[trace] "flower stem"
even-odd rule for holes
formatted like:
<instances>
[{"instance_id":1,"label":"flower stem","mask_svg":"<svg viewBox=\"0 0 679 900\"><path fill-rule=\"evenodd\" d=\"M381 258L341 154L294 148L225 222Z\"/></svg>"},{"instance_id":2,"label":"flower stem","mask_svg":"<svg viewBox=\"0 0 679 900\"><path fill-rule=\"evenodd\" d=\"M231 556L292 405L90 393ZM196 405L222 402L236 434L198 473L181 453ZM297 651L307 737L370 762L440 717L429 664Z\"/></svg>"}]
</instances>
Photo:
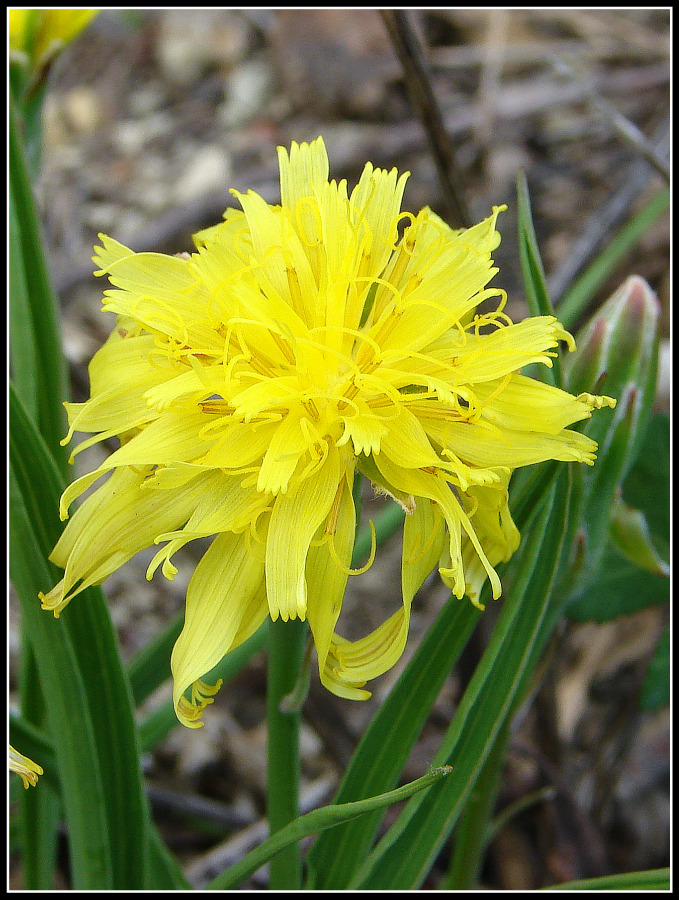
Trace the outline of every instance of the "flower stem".
<instances>
[{"instance_id":1,"label":"flower stem","mask_svg":"<svg viewBox=\"0 0 679 900\"><path fill-rule=\"evenodd\" d=\"M306 622L292 620L285 622L279 619L271 624L269 645L267 710L268 730L268 794L267 803L270 835L279 830L299 816L299 782L300 770L298 737L301 714L299 710L281 712L281 701L295 689L304 657L307 628ZM270 890L295 890L301 887L301 857L299 844L293 842L270 860Z\"/></svg>"}]
</instances>

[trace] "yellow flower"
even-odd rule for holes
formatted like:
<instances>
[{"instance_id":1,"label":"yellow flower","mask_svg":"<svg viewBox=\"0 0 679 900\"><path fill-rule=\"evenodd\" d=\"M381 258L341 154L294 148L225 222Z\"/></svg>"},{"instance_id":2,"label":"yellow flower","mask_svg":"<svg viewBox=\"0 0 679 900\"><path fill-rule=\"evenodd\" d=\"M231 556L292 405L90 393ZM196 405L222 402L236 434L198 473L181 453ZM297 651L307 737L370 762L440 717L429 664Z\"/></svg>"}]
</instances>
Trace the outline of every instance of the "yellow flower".
<instances>
[{"instance_id":1,"label":"yellow flower","mask_svg":"<svg viewBox=\"0 0 679 900\"><path fill-rule=\"evenodd\" d=\"M117 327L90 364L91 399L67 405L71 430L95 433L77 449L116 435L122 444L97 470L76 480L63 494L61 513L103 474L113 472L77 509L50 558L65 569L64 579L41 600L56 615L82 588L102 581L136 552L154 543L164 543L148 568L173 578L172 553L193 538L217 535L194 572L187 592L185 625L172 654L175 708L181 721L194 727L216 690L200 679L230 650L242 643L266 618L307 619L313 633L322 683L339 696L362 699L370 695L362 686L391 667L403 652L414 594L436 564L456 597L476 602L486 577L496 598L502 590L494 566L514 553L520 540L506 504L511 470L549 459L592 463L597 444L567 427L610 400L583 394L577 397L517 374L521 367L537 361L549 366L559 340L574 343L554 317L536 317L514 325L503 311L505 293L486 287L496 273L490 254L500 241L494 225L500 209L472 229L453 231L428 208L416 215L399 212L406 176L367 166L351 195L344 182L329 181L326 148L320 140L279 150L282 204L272 207L254 192L235 193L243 211L227 210L224 222L195 236L197 252L179 257L133 252L103 234L94 259L115 288L105 292L104 309L117 314ZM352 483L357 470L402 504L407 513L403 539L402 608L367 637L351 643L334 632L349 574L355 527ZM478 312L479 303L495 299L490 311Z\"/></svg>"},{"instance_id":2,"label":"yellow flower","mask_svg":"<svg viewBox=\"0 0 679 900\"><path fill-rule=\"evenodd\" d=\"M26 790L31 785L35 786L38 780L38 776L43 774L43 769L37 764L17 751L9 744L9 770L16 773L22 778Z\"/></svg>"},{"instance_id":3,"label":"yellow flower","mask_svg":"<svg viewBox=\"0 0 679 900\"><path fill-rule=\"evenodd\" d=\"M98 9L27 9L9 8L8 13L8 33L10 49L26 55L30 61L31 69L35 71L39 70L69 42L83 30L97 13Z\"/></svg>"}]
</instances>

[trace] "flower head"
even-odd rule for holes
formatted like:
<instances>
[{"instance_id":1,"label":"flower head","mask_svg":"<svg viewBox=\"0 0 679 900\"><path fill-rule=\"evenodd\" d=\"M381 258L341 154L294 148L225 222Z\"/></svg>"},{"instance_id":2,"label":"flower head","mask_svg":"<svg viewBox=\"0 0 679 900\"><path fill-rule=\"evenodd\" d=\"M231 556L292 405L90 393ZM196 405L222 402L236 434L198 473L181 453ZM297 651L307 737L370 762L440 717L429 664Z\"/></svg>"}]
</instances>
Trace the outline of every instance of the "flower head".
<instances>
[{"instance_id":1,"label":"flower head","mask_svg":"<svg viewBox=\"0 0 679 900\"><path fill-rule=\"evenodd\" d=\"M500 209L469 230L452 230L428 208L416 215L400 212L406 176L366 166L355 190L328 179L328 158L321 138L280 151L281 205L271 206L255 193L236 194L243 211L227 210L224 222L196 235L196 253L179 257L133 252L103 234L94 259L114 288L105 292L104 309L117 314L117 327L90 363L91 397L87 402L67 404L71 429L95 434L77 449L115 435L122 445L97 470L76 480L61 497L63 518L74 499L107 472L112 474L75 512L50 558L65 569L63 580L41 599L56 615L83 587L101 582L142 547L163 543L148 569L173 577L172 553L194 538L216 535L193 574L187 593L185 625L172 654L175 708L181 721L194 727L216 690L201 677L258 628L266 616L307 619L313 632L321 681L337 695L359 699L369 696L363 685L392 666L404 650L413 596L435 565L458 599L467 593L475 604L486 578L497 598L502 589L494 567L514 553L520 540L506 504L511 470L548 459L593 463L596 442L567 427L610 400L585 394L576 397L518 374L521 367L537 361L549 366L559 340L574 343L554 317L535 317L514 325L504 312L505 294L487 286L496 272L490 254L500 241L494 225ZM335 632L349 571L356 522L351 486L357 470L402 504L407 513L403 539L402 608L367 637L350 643Z\"/></svg>"}]
</instances>

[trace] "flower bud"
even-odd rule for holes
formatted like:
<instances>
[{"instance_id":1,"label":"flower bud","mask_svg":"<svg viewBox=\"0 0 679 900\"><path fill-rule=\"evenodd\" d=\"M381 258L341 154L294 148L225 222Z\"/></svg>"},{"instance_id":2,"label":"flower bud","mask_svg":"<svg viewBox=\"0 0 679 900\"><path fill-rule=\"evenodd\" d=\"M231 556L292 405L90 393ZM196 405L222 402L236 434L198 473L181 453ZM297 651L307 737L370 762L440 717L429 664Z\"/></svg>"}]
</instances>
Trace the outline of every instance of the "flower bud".
<instances>
[{"instance_id":1,"label":"flower bud","mask_svg":"<svg viewBox=\"0 0 679 900\"><path fill-rule=\"evenodd\" d=\"M606 542L612 512L616 504L620 486L639 451L654 399L658 362L658 339L659 301L649 285L640 276L631 276L609 298L576 337L577 349L564 363L565 388L574 393L589 391L604 392L618 400L614 409L603 409L584 424L582 431L599 443L598 462L595 468L582 473L584 502L583 517L589 571L594 569Z\"/></svg>"}]
</instances>

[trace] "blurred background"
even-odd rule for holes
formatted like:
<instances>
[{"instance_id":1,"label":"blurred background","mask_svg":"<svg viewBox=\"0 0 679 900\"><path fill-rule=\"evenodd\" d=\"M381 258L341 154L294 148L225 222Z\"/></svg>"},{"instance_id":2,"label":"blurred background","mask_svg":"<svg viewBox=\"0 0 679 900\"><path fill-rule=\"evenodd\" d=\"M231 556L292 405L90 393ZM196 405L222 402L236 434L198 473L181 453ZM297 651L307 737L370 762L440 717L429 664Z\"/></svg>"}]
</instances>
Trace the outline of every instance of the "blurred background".
<instances>
[{"instance_id":1,"label":"blurred background","mask_svg":"<svg viewBox=\"0 0 679 900\"><path fill-rule=\"evenodd\" d=\"M324 135L333 177L355 184L365 163L411 171L403 207L415 212L427 204L455 226L426 134L380 13L370 9L173 9L103 11L55 63L44 117L44 148L38 194L55 285L63 305L65 346L75 400L88 396L87 364L113 325L100 311L102 284L92 277L92 246L102 231L138 251L190 252L192 232L217 222L232 200L228 188L255 189L269 202L279 202L276 147ZM635 126L662 159L668 156L670 84L670 12L665 9L408 10L411 27L424 49L430 80L455 160L458 186L474 222L488 215L493 205L508 204L498 223L503 240L493 257L501 270L492 284L509 292L509 314L520 320L526 313L516 242L516 174L522 168L527 176L537 237L555 303L617 230L663 186L663 177L626 126ZM529 889L569 879L669 864L669 720L666 712L640 713L634 699L667 613L653 607L602 625L571 623L560 637L538 694L516 729L497 809L532 798L495 836L483 871L483 888ZM265 658L259 656L237 679L223 688L198 732L178 727L144 763L154 807L166 838L198 886L215 857L221 867L263 839ZM304 810L328 802L363 728L409 658L408 650L400 664L372 685L373 699L361 705L325 693L314 678L303 716ZM186 584L203 548L188 546L175 581L145 580L146 555L112 576L105 585L125 659L135 654L183 605ZM340 624L349 638L363 634L391 613L400 599L400 541L397 536L365 575L352 580ZM646 277L663 305L664 360L669 356L669 219L660 216L594 299L597 306L632 272ZM495 617L490 609L457 671L451 674L405 772L408 779L420 776L430 762ZM416 599L410 637L414 647L450 593L432 576ZM669 408L669 373L662 369L657 408ZM98 461L95 448L83 463L88 469ZM169 683L153 701L167 700Z\"/></svg>"}]
</instances>

